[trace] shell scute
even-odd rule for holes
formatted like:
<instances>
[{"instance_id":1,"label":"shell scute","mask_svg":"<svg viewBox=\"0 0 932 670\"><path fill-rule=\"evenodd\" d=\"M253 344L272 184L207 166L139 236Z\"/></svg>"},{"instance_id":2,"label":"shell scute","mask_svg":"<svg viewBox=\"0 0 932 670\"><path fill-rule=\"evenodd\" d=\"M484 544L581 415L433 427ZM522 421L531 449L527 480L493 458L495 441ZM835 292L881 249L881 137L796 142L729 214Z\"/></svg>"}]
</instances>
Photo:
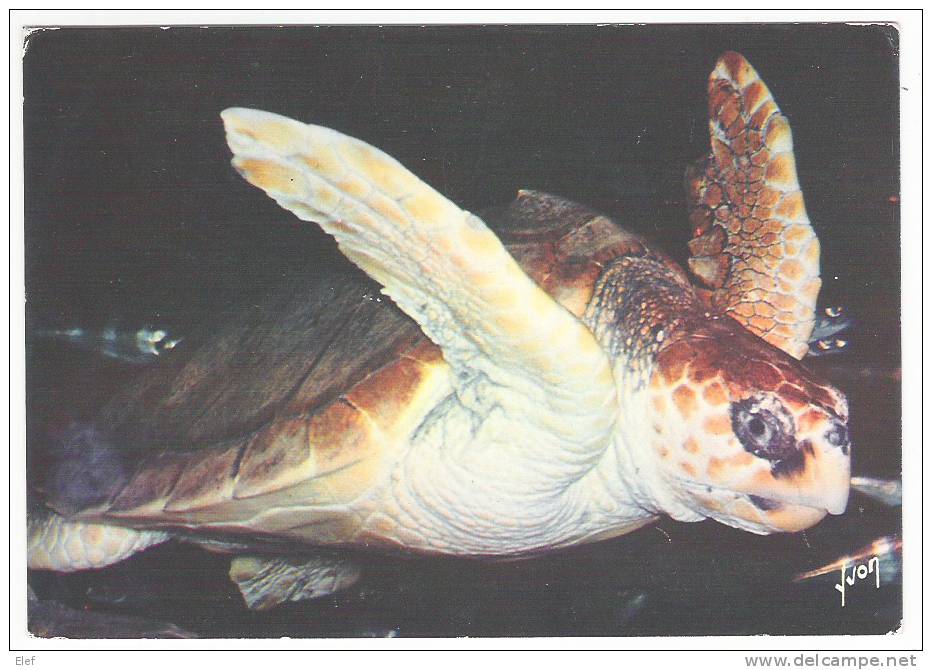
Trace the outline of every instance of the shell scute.
<instances>
[{"instance_id":1,"label":"shell scute","mask_svg":"<svg viewBox=\"0 0 932 670\"><path fill-rule=\"evenodd\" d=\"M110 510L116 513L139 509L146 506L151 507L158 511L162 509L188 462L187 453L166 452L153 455L145 459L134 475L110 504Z\"/></svg>"},{"instance_id":2,"label":"shell scute","mask_svg":"<svg viewBox=\"0 0 932 670\"><path fill-rule=\"evenodd\" d=\"M164 509L169 512L209 507L232 497L233 487L232 472L239 453L239 448L217 447L190 453L189 459L173 489L170 497Z\"/></svg>"},{"instance_id":3,"label":"shell scute","mask_svg":"<svg viewBox=\"0 0 932 670\"><path fill-rule=\"evenodd\" d=\"M233 496L237 498L245 498L263 494L289 486L314 474L314 467L308 433L308 421L304 419L295 419L270 425L255 435L246 446L239 464Z\"/></svg>"}]
</instances>

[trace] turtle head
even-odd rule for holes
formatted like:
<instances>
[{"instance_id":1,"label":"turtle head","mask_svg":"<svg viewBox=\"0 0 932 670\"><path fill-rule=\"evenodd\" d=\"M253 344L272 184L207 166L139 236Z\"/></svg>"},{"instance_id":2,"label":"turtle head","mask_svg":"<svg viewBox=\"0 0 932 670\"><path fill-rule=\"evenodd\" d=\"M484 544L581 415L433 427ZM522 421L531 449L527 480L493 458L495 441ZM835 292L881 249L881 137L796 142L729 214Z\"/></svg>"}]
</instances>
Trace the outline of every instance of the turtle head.
<instances>
[{"instance_id":1,"label":"turtle head","mask_svg":"<svg viewBox=\"0 0 932 670\"><path fill-rule=\"evenodd\" d=\"M659 352L649 388L649 412L652 416L654 439L652 453L662 489L661 502L674 517L686 519L706 517L759 534L800 531L815 524L828 513L841 514L848 500L851 446L847 426L848 412L846 399L838 390L819 380L799 362L751 334L726 317L713 317Z\"/></svg>"}]
</instances>

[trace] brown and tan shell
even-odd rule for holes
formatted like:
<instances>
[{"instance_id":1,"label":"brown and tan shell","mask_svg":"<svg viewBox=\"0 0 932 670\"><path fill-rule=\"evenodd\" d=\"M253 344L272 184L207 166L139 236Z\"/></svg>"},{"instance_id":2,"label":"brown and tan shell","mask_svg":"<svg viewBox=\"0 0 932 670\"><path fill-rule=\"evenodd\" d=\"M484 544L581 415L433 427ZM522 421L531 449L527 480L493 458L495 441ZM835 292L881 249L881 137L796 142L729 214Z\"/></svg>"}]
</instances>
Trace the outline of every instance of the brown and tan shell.
<instances>
[{"instance_id":1,"label":"brown and tan shell","mask_svg":"<svg viewBox=\"0 0 932 670\"><path fill-rule=\"evenodd\" d=\"M345 269L316 281L296 277L265 305L237 313L225 327L202 333L200 346L180 347L168 361L146 373L105 408L101 422L119 448L127 450L128 471L107 502L84 514L139 525L191 527L214 526L229 532L303 535L279 515L265 513L270 508L287 508L289 503L337 505L357 498L383 474L385 451L412 432L446 367L438 347L360 272L347 264ZM483 215L530 277L577 317L583 314L605 263L621 255L649 254L682 271L638 237L590 209L544 194L523 191L511 205ZM315 539L338 542L352 533L352 521L346 512L313 513Z\"/></svg>"}]
</instances>

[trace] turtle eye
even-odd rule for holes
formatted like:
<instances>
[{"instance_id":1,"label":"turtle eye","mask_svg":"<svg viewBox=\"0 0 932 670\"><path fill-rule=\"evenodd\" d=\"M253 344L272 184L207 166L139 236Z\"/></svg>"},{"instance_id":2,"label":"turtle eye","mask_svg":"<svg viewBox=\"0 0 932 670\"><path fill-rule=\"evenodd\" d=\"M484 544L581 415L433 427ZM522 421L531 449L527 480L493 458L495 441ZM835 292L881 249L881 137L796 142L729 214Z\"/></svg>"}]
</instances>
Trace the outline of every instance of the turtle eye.
<instances>
[{"instance_id":1,"label":"turtle eye","mask_svg":"<svg viewBox=\"0 0 932 670\"><path fill-rule=\"evenodd\" d=\"M746 450L756 456L772 461L780 461L793 453L795 441L791 435L787 435L781 420L771 409L762 407L754 398L732 404L731 410L732 427L736 436Z\"/></svg>"},{"instance_id":2,"label":"turtle eye","mask_svg":"<svg viewBox=\"0 0 932 670\"><path fill-rule=\"evenodd\" d=\"M758 416L752 416L746 422L747 428L755 442L761 444L769 444L771 435L771 428L765 420Z\"/></svg>"},{"instance_id":3,"label":"turtle eye","mask_svg":"<svg viewBox=\"0 0 932 670\"><path fill-rule=\"evenodd\" d=\"M835 421L830 428L825 434L825 438L828 443L836 447L840 448L843 454L847 455L850 447L850 439L845 424Z\"/></svg>"}]
</instances>

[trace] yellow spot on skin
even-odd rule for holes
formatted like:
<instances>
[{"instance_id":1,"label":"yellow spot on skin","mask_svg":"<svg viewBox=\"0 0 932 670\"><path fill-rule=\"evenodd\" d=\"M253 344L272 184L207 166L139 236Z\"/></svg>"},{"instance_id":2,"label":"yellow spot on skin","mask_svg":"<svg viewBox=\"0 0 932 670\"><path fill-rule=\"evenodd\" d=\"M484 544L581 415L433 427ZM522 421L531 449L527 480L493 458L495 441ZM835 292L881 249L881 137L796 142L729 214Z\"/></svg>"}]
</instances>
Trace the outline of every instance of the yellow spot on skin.
<instances>
[{"instance_id":1,"label":"yellow spot on skin","mask_svg":"<svg viewBox=\"0 0 932 670\"><path fill-rule=\"evenodd\" d=\"M696 476L696 471L694 467L690 464L682 460L679 464L680 469L684 472L690 477L695 478Z\"/></svg>"},{"instance_id":2,"label":"yellow spot on skin","mask_svg":"<svg viewBox=\"0 0 932 670\"><path fill-rule=\"evenodd\" d=\"M776 310L771 305L766 302L761 302L756 304L755 307L756 313L761 316L766 317L772 318L776 314Z\"/></svg>"},{"instance_id":3,"label":"yellow spot on skin","mask_svg":"<svg viewBox=\"0 0 932 670\"><path fill-rule=\"evenodd\" d=\"M748 260L748 266L753 270L758 273L762 274L766 273L767 269L767 265L763 258L755 256L751 256Z\"/></svg>"},{"instance_id":4,"label":"yellow spot on skin","mask_svg":"<svg viewBox=\"0 0 932 670\"><path fill-rule=\"evenodd\" d=\"M707 386L703 392L703 396L706 402L713 405L720 405L728 402L728 396L724 386L719 382L716 381Z\"/></svg>"},{"instance_id":5,"label":"yellow spot on skin","mask_svg":"<svg viewBox=\"0 0 932 670\"><path fill-rule=\"evenodd\" d=\"M793 332L792 328L785 324L779 324L774 330L772 334L779 337L788 338L792 337L794 333Z\"/></svg>"},{"instance_id":6,"label":"yellow spot on skin","mask_svg":"<svg viewBox=\"0 0 932 670\"><path fill-rule=\"evenodd\" d=\"M427 226L442 224L447 224L451 221L463 216L462 211L451 203L434 192L424 189L415 194L403 199L401 205L420 225Z\"/></svg>"},{"instance_id":7,"label":"yellow spot on skin","mask_svg":"<svg viewBox=\"0 0 932 670\"><path fill-rule=\"evenodd\" d=\"M655 411L660 414L664 414L667 410L667 406L665 398L661 396L657 395L652 400L652 404Z\"/></svg>"},{"instance_id":8,"label":"yellow spot on skin","mask_svg":"<svg viewBox=\"0 0 932 670\"><path fill-rule=\"evenodd\" d=\"M807 225L801 224L798 224L788 227L784 234L785 239L789 241L797 242L797 243L813 237L812 230ZM801 193L798 193L799 198L801 203L802 197ZM788 196L795 194L788 194Z\"/></svg>"},{"instance_id":9,"label":"yellow spot on skin","mask_svg":"<svg viewBox=\"0 0 932 670\"><path fill-rule=\"evenodd\" d=\"M724 468L724 461L716 457L711 457L708 462L706 470L708 475L714 480L718 480Z\"/></svg>"},{"instance_id":10,"label":"yellow spot on skin","mask_svg":"<svg viewBox=\"0 0 932 670\"><path fill-rule=\"evenodd\" d=\"M734 464L740 467L745 467L749 466L754 462L755 458L753 455L747 452L743 452L738 454L730 459Z\"/></svg>"},{"instance_id":11,"label":"yellow spot on skin","mask_svg":"<svg viewBox=\"0 0 932 670\"><path fill-rule=\"evenodd\" d=\"M369 192L364 198L360 198L367 206L375 211L384 219L391 222L392 226L401 231L407 230L411 224L406 215L396 201L375 192Z\"/></svg>"},{"instance_id":12,"label":"yellow spot on skin","mask_svg":"<svg viewBox=\"0 0 932 670\"><path fill-rule=\"evenodd\" d=\"M703 425L704 430L709 433L715 435L726 435L732 433L731 421L725 414L720 414L706 419Z\"/></svg>"},{"instance_id":13,"label":"yellow spot on skin","mask_svg":"<svg viewBox=\"0 0 932 670\"><path fill-rule=\"evenodd\" d=\"M239 133L255 139L272 148L277 152L285 154L297 153L296 148L302 146L304 142L301 133L304 129L295 122L291 122L281 119L264 119L258 122L251 114L241 117L237 115L224 116L230 131Z\"/></svg>"},{"instance_id":14,"label":"yellow spot on skin","mask_svg":"<svg viewBox=\"0 0 932 670\"><path fill-rule=\"evenodd\" d=\"M783 262L780 267L780 271L783 276L792 281L798 281L803 275L804 271L802 265L798 260L790 258Z\"/></svg>"},{"instance_id":15,"label":"yellow spot on skin","mask_svg":"<svg viewBox=\"0 0 932 670\"><path fill-rule=\"evenodd\" d=\"M303 181L294 171L271 162L252 159L235 159L235 165L242 173L245 179L257 187L267 192L294 197L303 196L305 191Z\"/></svg>"},{"instance_id":16,"label":"yellow spot on skin","mask_svg":"<svg viewBox=\"0 0 932 670\"><path fill-rule=\"evenodd\" d=\"M804 261L813 266L817 266L820 256L820 244L817 238L813 237L813 238L808 247L804 250L803 255Z\"/></svg>"},{"instance_id":17,"label":"yellow spot on skin","mask_svg":"<svg viewBox=\"0 0 932 670\"><path fill-rule=\"evenodd\" d=\"M658 448L658 452L661 458L664 459L668 458L669 454L669 450L665 447L661 446Z\"/></svg>"},{"instance_id":18,"label":"yellow spot on skin","mask_svg":"<svg viewBox=\"0 0 932 670\"><path fill-rule=\"evenodd\" d=\"M305 164L311 172L325 175L332 181L341 176L346 172L346 168L337 154L330 147L318 146L314 148L313 153L301 152L295 157Z\"/></svg>"},{"instance_id":19,"label":"yellow spot on skin","mask_svg":"<svg viewBox=\"0 0 932 670\"><path fill-rule=\"evenodd\" d=\"M680 385L673 393L673 399L681 415L686 419L690 418L696 409L696 395L693 389L685 385Z\"/></svg>"},{"instance_id":20,"label":"yellow spot on skin","mask_svg":"<svg viewBox=\"0 0 932 670\"><path fill-rule=\"evenodd\" d=\"M490 230L471 225L464 225L461 230L459 242L463 245L463 249L468 255L477 257L481 259L489 256L493 257L501 253L502 249L501 243L498 239Z\"/></svg>"},{"instance_id":21,"label":"yellow spot on skin","mask_svg":"<svg viewBox=\"0 0 932 670\"><path fill-rule=\"evenodd\" d=\"M807 300L814 305L821 286L821 279L815 278L800 289L800 297Z\"/></svg>"},{"instance_id":22,"label":"yellow spot on skin","mask_svg":"<svg viewBox=\"0 0 932 670\"><path fill-rule=\"evenodd\" d=\"M779 152L789 152L793 149L791 131L788 122L784 116L777 116L771 120L765 135L765 142L772 151Z\"/></svg>"},{"instance_id":23,"label":"yellow spot on skin","mask_svg":"<svg viewBox=\"0 0 932 670\"><path fill-rule=\"evenodd\" d=\"M770 209L776 206L776 205L783 196L781 192L771 188L764 188L758 196L758 205L765 209Z\"/></svg>"},{"instance_id":24,"label":"yellow spot on skin","mask_svg":"<svg viewBox=\"0 0 932 670\"><path fill-rule=\"evenodd\" d=\"M527 298L526 308L531 315L535 315L539 318L549 317L551 312L554 308L552 298L542 290L534 285L529 291ZM587 348L587 342L577 341L576 345ZM579 328L577 332L583 332L584 328ZM593 343L595 342L594 338L590 337Z\"/></svg>"},{"instance_id":25,"label":"yellow spot on skin","mask_svg":"<svg viewBox=\"0 0 932 670\"><path fill-rule=\"evenodd\" d=\"M685 451L691 454L696 454L699 450L699 446L697 442L694 437L690 437L684 442L683 447Z\"/></svg>"},{"instance_id":26,"label":"yellow spot on skin","mask_svg":"<svg viewBox=\"0 0 932 670\"><path fill-rule=\"evenodd\" d=\"M523 315L518 314L506 313L497 315L496 320L496 327L509 338L518 339L525 335L529 328L529 324Z\"/></svg>"},{"instance_id":27,"label":"yellow spot on skin","mask_svg":"<svg viewBox=\"0 0 932 670\"><path fill-rule=\"evenodd\" d=\"M805 210L802 193L798 191L787 193L776 208L776 214L790 221L797 221L802 220L805 216Z\"/></svg>"},{"instance_id":28,"label":"yellow spot on skin","mask_svg":"<svg viewBox=\"0 0 932 670\"><path fill-rule=\"evenodd\" d=\"M696 496L705 509L710 511L719 512L723 511L722 506L718 500L711 496L701 495Z\"/></svg>"},{"instance_id":29,"label":"yellow spot on skin","mask_svg":"<svg viewBox=\"0 0 932 670\"><path fill-rule=\"evenodd\" d=\"M749 467L755 462L755 457L751 454L747 452L742 452L726 458L720 458L714 457L710 458L707 467L707 472L712 478L717 479L723 476L726 470L731 471Z\"/></svg>"},{"instance_id":30,"label":"yellow spot on skin","mask_svg":"<svg viewBox=\"0 0 932 670\"><path fill-rule=\"evenodd\" d=\"M766 172L766 179L770 184L787 189L798 188L795 163L792 153L785 153L777 156L768 164Z\"/></svg>"},{"instance_id":31,"label":"yellow spot on skin","mask_svg":"<svg viewBox=\"0 0 932 670\"><path fill-rule=\"evenodd\" d=\"M342 151L350 159L352 166L362 172L366 179L370 182L377 185L379 189L395 200L417 191L428 190L428 187L413 174L405 169L392 159L371 147L355 142L351 142L342 145Z\"/></svg>"}]
</instances>

